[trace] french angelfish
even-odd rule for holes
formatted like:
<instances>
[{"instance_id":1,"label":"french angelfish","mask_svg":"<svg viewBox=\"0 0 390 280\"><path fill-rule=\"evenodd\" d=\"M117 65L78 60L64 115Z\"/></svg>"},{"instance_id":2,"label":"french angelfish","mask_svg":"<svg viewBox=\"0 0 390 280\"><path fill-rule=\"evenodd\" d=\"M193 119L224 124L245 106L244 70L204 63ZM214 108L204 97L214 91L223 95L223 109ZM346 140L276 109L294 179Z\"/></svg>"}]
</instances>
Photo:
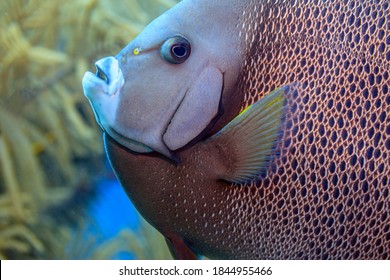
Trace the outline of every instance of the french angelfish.
<instances>
[{"instance_id":1,"label":"french angelfish","mask_svg":"<svg viewBox=\"0 0 390 280\"><path fill-rule=\"evenodd\" d=\"M174 258L193 259L201 255L221 259L390 259L390 253L390 96L389 92L390 50L390 22L389 1L217 0L184 0L148 25L145 30L114 57L103 58L96 63L97 74L86 73L83 80L84 91L94 110L97 121L104 131L105 147L112 166L129 197L143 217L165 236Z\"/></svg>"}]
</instances>

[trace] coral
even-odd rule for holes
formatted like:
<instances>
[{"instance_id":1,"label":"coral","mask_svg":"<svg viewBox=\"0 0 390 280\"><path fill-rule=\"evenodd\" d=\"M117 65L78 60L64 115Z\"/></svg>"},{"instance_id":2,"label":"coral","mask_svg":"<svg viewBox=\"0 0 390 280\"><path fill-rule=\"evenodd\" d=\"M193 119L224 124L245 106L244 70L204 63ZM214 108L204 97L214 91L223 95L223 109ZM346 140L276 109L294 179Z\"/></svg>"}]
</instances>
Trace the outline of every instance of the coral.
<instances>
[{"instance_id":1,"label":"coral","mask_svg":"<svg viewBox=\"0 0 390 280\"><path fill-rule=\"evenodd\" d=\"M139 230L124 229L116 236L103 242L96 241L96 235L90 235L85 238L72 239L68 244L69 247L65 250L71 254L65 256L65 259L89 259L102 260L115 258L117 254L123 252L127 253L131 252L132 257L143 260L160 259L171 259L171 256L163 238L158 232L143 220ZM77 240L80 242L73 242Z\"/></svg>"},{"instance_id":2,"label":"coral","mask_svg":"<svg viewBox=\"0 0 390 280\"><path fill-rule=\"evenodd\" d=\"M75 230L65 225L43 224L41 212L48 208L66 203L81 186L89 185L94 179L95 169L101 166L93 162L102 162L102 152L101 133L95 122L93 113L87 101L82 94L81 79L87 69L93 69L93 63L100 57L116 53L141 31L145 25L162 12L175 4L177 0L129 0L125 1L91 0L50 1L38 0L2 0L0 4L0 201L0 258L33 258L38 255L42 258L57 258L53 252L49 254L47 248L54 247L45 243L55 239L50 230L61 227L70 240L75 237ZM107 251L114 251L119 248L113 240L104 245ZM125 231L117 238L127 240L135 238L130 231ZM87 258L105 258L111 255L106 253L88 254ZM47 226L45 232L45 238L41 237L36 229L42 226ZM60 257L65 245L54 249ZM147 258L153 257L144 253L138 254Z\"/></svg>"}]
</instances>

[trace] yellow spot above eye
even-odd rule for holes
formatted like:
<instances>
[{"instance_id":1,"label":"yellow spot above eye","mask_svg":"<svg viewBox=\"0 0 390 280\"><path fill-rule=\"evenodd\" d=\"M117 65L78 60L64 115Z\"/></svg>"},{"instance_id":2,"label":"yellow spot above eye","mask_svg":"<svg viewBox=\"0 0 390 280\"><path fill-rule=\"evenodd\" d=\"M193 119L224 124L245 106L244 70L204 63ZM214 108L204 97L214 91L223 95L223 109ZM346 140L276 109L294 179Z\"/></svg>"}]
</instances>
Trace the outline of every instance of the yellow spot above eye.
<instances>
[{"instance_id":1,"label":"yellow spot above eye","mask_svg":"<svg viewBox=\"0 0 390 280\"><path fill-rule=\"evenodd\" d=\"M134 48L133 53L135 55L139 55L141 53L142 49L137 47L138 48Z\"/></svg>"}]
</instances>

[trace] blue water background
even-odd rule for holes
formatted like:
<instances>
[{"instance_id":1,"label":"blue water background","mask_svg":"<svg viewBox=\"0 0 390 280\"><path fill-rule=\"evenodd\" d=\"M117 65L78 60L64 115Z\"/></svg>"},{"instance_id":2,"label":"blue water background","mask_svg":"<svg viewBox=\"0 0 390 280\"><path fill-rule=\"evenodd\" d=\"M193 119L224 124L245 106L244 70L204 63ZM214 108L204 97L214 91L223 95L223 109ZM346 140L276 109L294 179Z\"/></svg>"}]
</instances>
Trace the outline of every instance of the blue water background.
<instances>
[{"instance_id":1,"label":"blue water background","mask_svg":"<svg viewBox=\"0 0 390 280\"><path fill-rule=\"evenodd\" d=\"M91 229L92 232L97 228L103 240L107 240L116 237L121 230L126 228L135 231L139 230L140 226L140 217L135 208L119 183L114 177L110 178L103 177L96 185L96 195L93 200L89 205L88 212L93 221L94 225ZM129 252L118 252L114 257L114 259L135 259L134 255Z\"/></svg>"}]
</instances>

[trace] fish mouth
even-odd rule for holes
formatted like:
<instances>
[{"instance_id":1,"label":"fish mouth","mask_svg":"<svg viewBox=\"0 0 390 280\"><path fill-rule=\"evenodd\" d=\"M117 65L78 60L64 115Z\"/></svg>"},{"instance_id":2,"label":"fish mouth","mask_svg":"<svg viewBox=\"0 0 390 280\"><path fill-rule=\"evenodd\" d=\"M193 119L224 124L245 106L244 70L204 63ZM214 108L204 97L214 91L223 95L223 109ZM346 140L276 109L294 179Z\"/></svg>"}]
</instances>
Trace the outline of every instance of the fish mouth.
<instances>
[{"instance_id":1,"label":"fish mouth","mask_svg":"<svg viewBox=\"0 0 390 280\"><path fill-rule=\"evenodd\" d=\"M85 95L89 100L98 92L102 92L108 95L114 95L119 92L124 84L125 80L117 59L111 56L98 60L95 64L96 70L95 74L89 71L86 72L83 78L82 83Z\"/></svg>"},{"instance_id":2,"label":"fish mouth","mask_svg":"<svg viewBox=\"0 0 390 280\"><path fill-rule=\"evenodd\" d=\"M96 73L95 76L99 78L104 81L105 81L106 84L109 84L110 83L106 73L96 64L95 65L96 69Z\"/></svg>"}]
</instances>

